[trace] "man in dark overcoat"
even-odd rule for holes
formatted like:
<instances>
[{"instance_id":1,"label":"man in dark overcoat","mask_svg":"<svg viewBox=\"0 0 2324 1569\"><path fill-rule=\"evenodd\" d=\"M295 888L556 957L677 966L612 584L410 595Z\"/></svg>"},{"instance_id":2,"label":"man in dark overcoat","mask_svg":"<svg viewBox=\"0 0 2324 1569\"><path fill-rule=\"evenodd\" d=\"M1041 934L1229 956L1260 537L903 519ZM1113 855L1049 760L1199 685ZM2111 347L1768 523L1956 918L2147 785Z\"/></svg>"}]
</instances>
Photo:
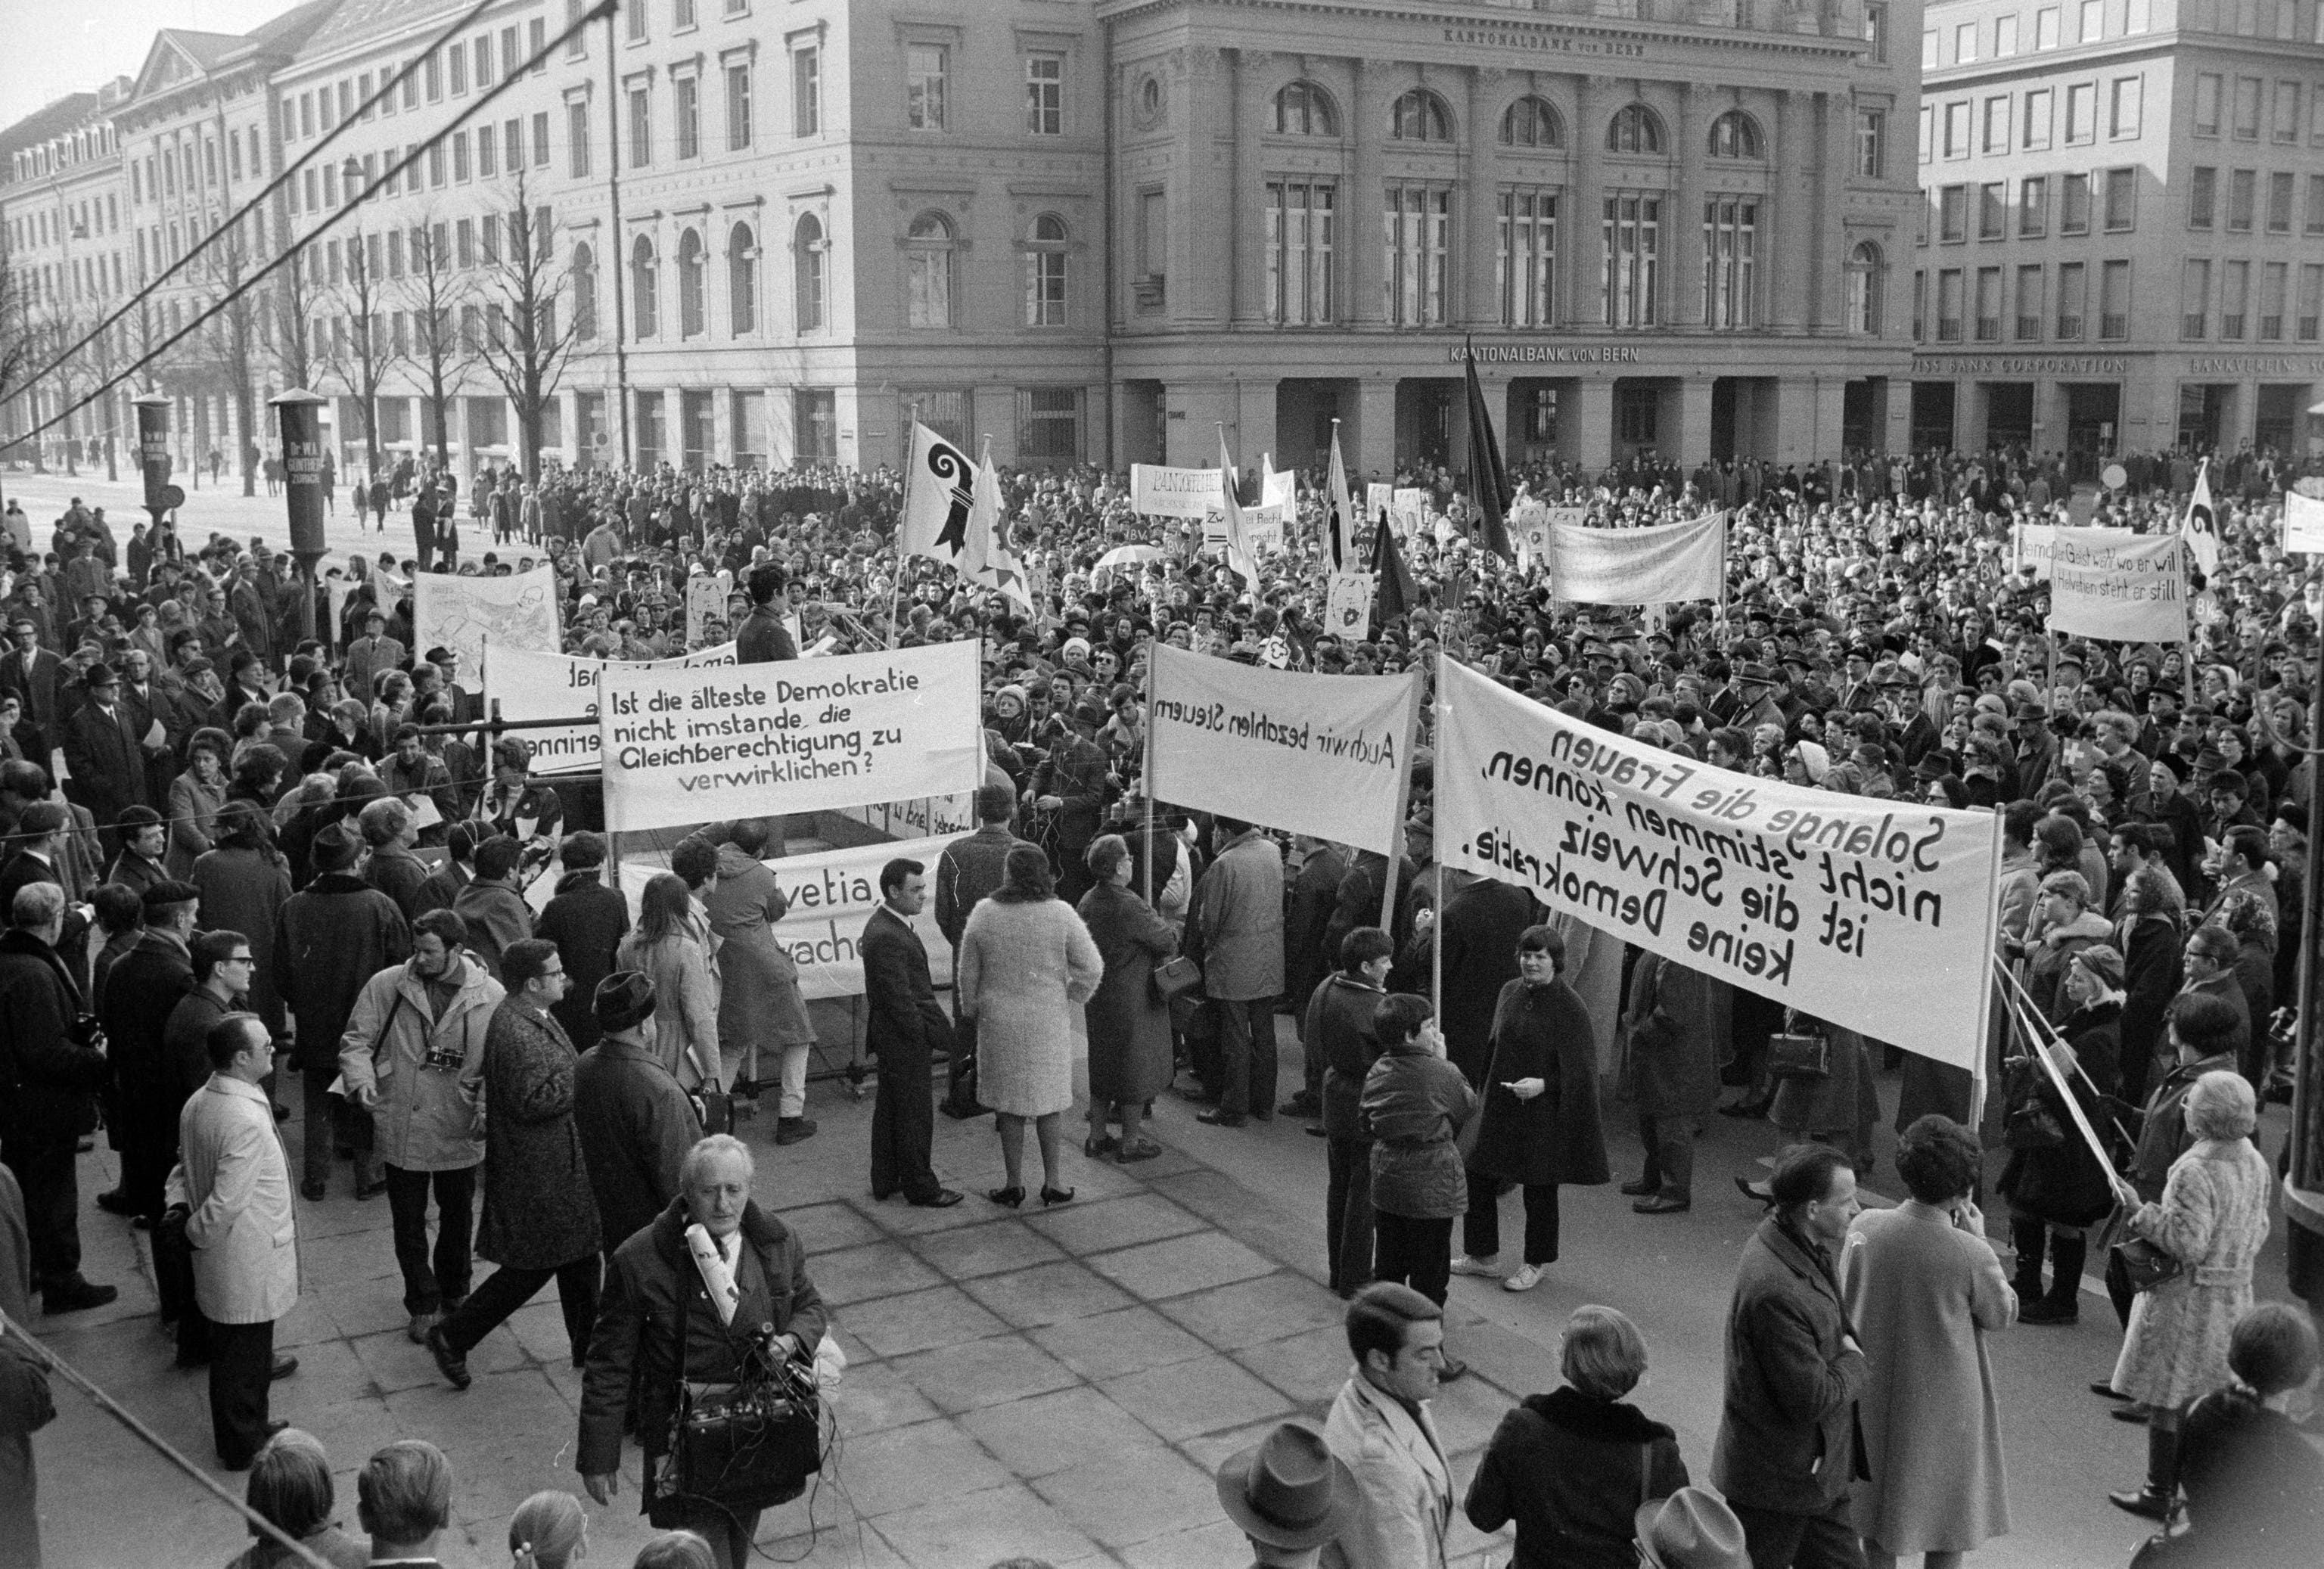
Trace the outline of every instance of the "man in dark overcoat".
<instances>
[{"instance_id":1,"label":"man in dark overcoat","mask_svg":"<svg viewBox=\"0 0 2324 1569\"><path fill-rule=\"evenodd\" d=\"M109 970L101 1017L106 1036L115 1102L121 1120L122 1189L126 1210L147 1226L160 1220L165 1208L163 1187L178 1157L178 1117L186 1095L167 1054L167 1026L178 1001L196 986L189 947L200 893L192 884L166 881L149 886L141 897L143 929L138 940Z\"/></svg>"},{"instance_id":2,"label":"man in dark overcoat","mask_svg":"<svg viewBox=\"0 0 2324 1569\"><path fill-rule=\"evenodd\" d=\"M931 1167L933 1116L930 1075L933 1052L951 1045L951 1027L935 997L927 950L910 921L927 904L927 884L923 863L900 857L887 863L881 872L881 904L869 918L860 942L868 1007L864 1049L878 1059L879 1081L872 1131L871 1186L875 1201L899 1191L916 1207L947 1207L961 1201L962 1195L941 1186Z\"/></svg>"}]
</instances>

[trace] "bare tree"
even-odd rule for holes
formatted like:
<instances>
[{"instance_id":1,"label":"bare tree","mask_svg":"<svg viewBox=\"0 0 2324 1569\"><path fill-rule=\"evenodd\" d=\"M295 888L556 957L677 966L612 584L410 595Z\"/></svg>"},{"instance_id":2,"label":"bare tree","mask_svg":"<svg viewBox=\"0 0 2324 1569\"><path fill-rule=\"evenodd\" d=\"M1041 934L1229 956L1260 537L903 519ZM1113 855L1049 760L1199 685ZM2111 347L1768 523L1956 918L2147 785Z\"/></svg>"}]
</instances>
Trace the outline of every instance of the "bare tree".
<instances>
[{"instance_id":1,"label":"bare tree","mask_svg":"<svg viewBox=\"0 0 2324 1569\"><path fill-rule=\"evenodd\" d=\"M406 295L411 308L412 329L410 357L423 386L422 398L432 425L438 467L448 471L448 423L451 402L461 388L476 349L480 312L458 263L465 259L453 255L449 225L426 216L411 234Z\"/></svg>"},{"instance_id":2,"label":"bare tree","mask_svg":"<svg viewBox=\"0 0 2324 1569\"><path fill-rule=\"evenodd\" d=\"M569 277L552 260L553 231L546 207L535 210L529 203L527 178L520 171L495 262L489 245L480 292L485 299L484 333L477 356L501 385L516 412L522 464L528 484L539 485L542 427L573 351L578 318L575 309L559 309L560 300L569 293ZM485 217L488 226L503 222L499 214Z\"/></svg>"},{"instance_id":3,"label":"bare tree","mask_svg":"<svg viewBox=\"0 0 2324 1569\"><path fill-rule=\"evenodd\" d=\"M314 368L310 324L312 314L318 307L318 293L314 274L316 256L311 248L302 248L290 263L278 272L273 304L273 345L279 370L285 388L309 389Z\"/></svg>"},{"instance_id":4,"label":"bare tree","mask_svg":"<svg viewBox=\"0 0 2324 1569\"><path fill-rule=\"evenodd\" d=\"M254 360L262 328L258 305L242 285L249 263L243 231L238 225L225 235L207 261L218 283L218 295L227 303L204 328L214 363L234 402L236 426L244 450L233 456L242 473L244 494L255 494L258 421Z\"/></svg>"},{"instance_id":5,"label":"bare tree","mask_svg":"<svg viewBox=\"0 0 2324 1569\"><path fill-rule=\"evenodd\" d=\"M387 283L370 257L366 236L358 234L346 242L345 272L328 296L336 309L330 334L317 354L324 368L356 402L365 444L367 477L382 474L378 412L381 389L405 353L400 333L391 332L387 308L391 298Z\"/></svg>"}]
</instances>

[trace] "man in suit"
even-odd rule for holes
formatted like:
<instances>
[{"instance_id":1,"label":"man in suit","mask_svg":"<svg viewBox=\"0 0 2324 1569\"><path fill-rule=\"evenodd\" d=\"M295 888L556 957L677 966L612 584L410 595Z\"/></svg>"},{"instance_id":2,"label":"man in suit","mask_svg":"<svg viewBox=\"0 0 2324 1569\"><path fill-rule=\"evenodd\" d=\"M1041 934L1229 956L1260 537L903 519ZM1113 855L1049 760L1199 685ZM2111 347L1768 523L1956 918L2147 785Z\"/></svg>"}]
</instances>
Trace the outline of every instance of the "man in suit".
<instances>
[{"instance_id":1,"label":"man in suit","mask_svg":"<svg viewBox=\"0 0 2324 1569\"><path fill-rule=\"evenodd\" d=\"M115 824L123 809L133 805L152 806L140 733L131 709L122 702L118 672L105 663L91 665L87 678L88 702L65 723L62 743L69 779L68 796L88 810L99 824Z\"/></svg>"},{"instance_id":2,"label":"man in suit","mask_svg":"<svg viewBox=\"0 0 2324 1569\"><path fill-rule=\"evenodd\" d=\"M177 1122L183 1094L167 1059L167 1023L179 1001L195 988L189 946L200 895L192 884L165 880L146 889L141 896L143 928L136 943L115 963L108 974L101 1017L106 1030L121 1135L123 1210L149 1225L161 1216L163 1186L177 1156Z\"/></svg>"},{"instance_id":3,"label":"man in suit","mask_svg":"<svg viewBox=\"0 0 2324 1569\"><path fill-rule=\"evenodd\" d=\"M865 1049L878 1058L879 1082L872 1133L872 1191L876 1201L900 1190L914 1206L941 1209L961 1202L962 1194L940 1186L930 1163L933 1121L930 1069L934 1050L951 1045L951 1026L935 999L926 947L910 923L926 905L928 890L923 863L898 857L883 865L879 881L882 902L868 919L860 944L869 1011L865 1034Z\"/></svg>"},{"instance_id":4,"label":"man in suit","mask_svg":"<svg viewBox=\"0 0 2324 1569\"><path fill-rule=\"evenodd\" d=\"M1287 996L1296 1008L1304 1011L1318 984L1336 968L1336 955L1326 952L1324 938L1336 907L1338 888L1349 864L1343 849L1330 842L1299 835L1294 841L1303 858L1290 891L1286 918L1285 955ZM1303 1040L1304 1084L1278 1109L1283 1115L1319 1119L1324 1062L1315 1047Z\"/></svg>"},{"instance_id":5,"label":"man in suit","mask_svg":"<svg viewBox=\"0 0 2324 1569\"><path fill-rule=\"evenodd\" d=\"M212 1075L201 1091L185 1103L176 1139L184 1154L166 1178L171 1210L182 1211L187 1240L192 1250L197 1305L210 1326L209 1396L214 1437L218 1460L229 1470L244 1470L269 1436L284 1425L268 1418L271 1380L296 1369L277 1364L272 1349L274 1322L290 1311L299 1296L296 1227L288 1161L261 1081L273 1069L272 1034L256 1014L230 1013L213 1026L205 1042Z\"/></svg>"},{"instance_id":6,"label":"man in suit","mask_svg":"<svg viewBox=\"0 0 2324 1569\"><path fill-rule=\"evenodd\" d=\"M228 596L228 607L244 646L252 651L270 671L273 669L276 656L275 619L276 597L255 557L244 558Z\"/></svg>"},{"instance_id":7,"label":"man in suit","mask_svg":"<svg viewBox=\"0 0 2324 1569\"><path fill-rule=\"evenodd\" d=\"M0 689L16 692L23 704L24 718L48 738L57 736L58 690L62 676L62 662L56 654L41 646L39 626L28 617L19 616L10 629L14 648L0 662ZM46 765L47 758L35 759Z\"/></svg>"}]
</instances>

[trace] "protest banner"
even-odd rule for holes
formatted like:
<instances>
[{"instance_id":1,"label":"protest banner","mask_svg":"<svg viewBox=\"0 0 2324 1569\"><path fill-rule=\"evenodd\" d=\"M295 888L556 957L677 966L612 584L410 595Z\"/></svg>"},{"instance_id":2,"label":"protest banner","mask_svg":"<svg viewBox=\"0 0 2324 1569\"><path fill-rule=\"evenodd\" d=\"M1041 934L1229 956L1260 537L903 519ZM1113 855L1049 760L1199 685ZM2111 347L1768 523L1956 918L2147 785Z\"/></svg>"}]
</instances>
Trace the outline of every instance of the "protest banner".
<instances>
[{"instance_id":1,"label":"protest banner","mask_svg":"<svg viewBox=\"0 0 2324 1569\"><path fill-rule=\"evenodd\" d=\"M2180 534L2143 535L2126 530L2057 528L2052 531L2050 626L2052 631L2129 641L2180 641L2186 638L2187 594Z\"/></svg>"},{"instance_id":2,"label":"protest banner","mask_svg":"<svg viewBox=\"0 0 2324 1569\"><path fill-rule=\"evenodd\" d=\"M1396 491L1392 485L1374 482L1367 484L1365 497L1365 516L1368 521L1376 521L1384 514L1392 512Z\"/></svg>"},{"instance_id":3,"label":"protest banner","mask_svg":"<svg viewBox=\"0 0 2324 1569\"><path fill-rule=\"evenodd\" d=\"M1418 703L1419 676L1333 677L1271 670L1192 653L1162 643L1154 649L1148 711L1154 797L1182 808L1207 810L1386 854L1400 844L1402 786Z\"/></svg>"},{"instance_id":4,"label":"protest banner","mask_svg":"<svg viewBox=\"0 0 2324 1569\"><path fill-rule=\"evenodd\" d=\"M1541 499L1529 497L1515 505L1508 521L1508 527L1514 542L1532 563L1542 563L1547 558L1553 510ZM1581 509L1557 509L1578 513Z\"/></svg>"},{"instance_id":5,"label":"protest banner","mask_svg":"<svg viewBox=\"0 0 2324 1569\"><path fill-rule=\"evenodd\" d=\"M668 826L739 816L798 812L975 789L983 780L978 651L973 642L950 641L924 647L805 661L676 669L610 666L602 676L601 754L607 825L614 831Z\"/></svg>"},{"instance_id":6,"label":"protest banner","mask_svg":"<svg viewBox=\"0 0 2324 1569\"><path fill-rule=\"evenodd\" d=\"M714 575L698 573L687 580L687 645L689 650L698 649L713 640L725 641L734 629L728 624L728 599L733 591L732 574L723 570Z\"/></svg>"},{"instance_id":7,"label":"protest banner","mask_svg":"<svg viewBox=\"0 0 2324 1569\"><path fill-rule=\"evenodd\" d=\"M1996 815L1826 792L1717 769L1548 709L1456 664L1443 663L1434 766L1435 843L1443 864L1526 888L1551 907L1701 973L1943 1062L1980 1072L2000 851Z\"/></svg>"},{"instance_id":8,"label":"protest banner","mask_svg":"<svg viewBox=\"0 0 2324 1569\"><path fill-rule=\"evenodd\" d=\"M1725 586L1727 514L1722 511L1682 522L1631 529L1598 529L1583 526L1578 519L1553 517L1550 524L1549 567L1554 594L1562 602L1620 605L1676 602L1721 598Z\"/></svg>"},{"instance_id":9,"label":"protest banner","mask_svg":"<svg viewBox=\"0 0 2324 1569\"><path fill-rule=\"evenodd\" d=\"M599 690L603 671L612 664L636 669L676 669L735 663L735 644L731 641L660 661L617 661L523 648L493 646L481 692L488 708L497 701L502 717L512 722L573 719L574 724L522 732L533 751L531 771L544 774L595 773L600 766Z\"/></svg>"},{"instance_id":10,"label":"protest banner","mask_svg":"<svg viewBox=\"0 0 2324 1569\"><path fill-rule=\"evenodd\" d=\"M1137 512L1199 520L1223 508L1221 470L1214 468L1176 468L1150 465L1131 465L1131 498L1133 510Z\"/></svg>"},{"instance_id":11,"label":"protest banner","mask_svg":"<svg viewBox=\"0 0 2324 1569\"><path fill-rule=\"evenodd\" d=\"M2036 580L2047 580L2051 576L2055 525L2021 522L2013 525L2012 544L2012 571L2032 570Z\"/></svg>"},{"instance_id":12,"label":"protest banner","mask_svg":"<svg viewBox=\"0 0 2324 1569\"><path fill-rule=\"evenodd\" d=\"M1391 518L1399 534L1406 536L1425 524L1427 514L1427 492L1416 487L1398 487L1394 490L1391 509Z\"/></svg>"},{"instance_id":13,"label":"protest banner","mask_svg":"<svg viewBox=\"0 0 2324 1569\"><path fill-rule=\"evenodd\" d=\"M1296 507L1296 474L1292 471L1276 471L1269 466L1262 468L1262 485L1259 504L1263 506L1282 506L1287 517Z\"/></svg>"},{"instance_id":14,"label":"protest banner","mask_svg":"<svg viewBox=\"0 0 2324 1569\"><path fill-rule=\"evenodd\" d=\"M1243 515L1247 540L1252 549L1280 552L1285 549L1286 533L1286 519L1290 509L1286 503L1271 503L1244 509Z\"/></svg>"},{"instance_id":15,"label":"protest banner","mask_svg":"<svg viewBox=\"0 0 2324 1569\"><path fill-rule=\"evenodd\" d=\"M2324 553L2324 503L2297 491L2286 491L2283 500L2282 534L2281 549L2287 553Z\"/></svg>"},{"instance_id":16,"label":"protest banner","mask_svg":"<svg viewBox=\"0 0 2324 1569\"><path fill-rule=\"evenodd\" d=\"M938 836L945 839L975 831L981 825L975 810L975 796L973 791L837 808L835 814L861 823L893 838Z\"/></svg>"},{"instance_id":17,"label":"protest banner","mask_svg":"<svg viewBox=\"0 0 2324 1569\"><path fill-rule=\"evenodd\" d=\"M1331 573L1324 630L1345 641L1361 641L1370 636L1370 614L1376 587L1376 576L1369 571L1349 569Z\"/></svg>"},{"instance_id":18,"label":"protest banner","mask_svg":"<svg viewBox=\"0 0 2324 1569\"><path fill-rule=\"evenodd\" d=\"M456 653L471 671L483 669L487 641L494 646L551 650L560 647L555 570L545 564L530 572L503 577L465 577L441 573L419 573L412 581L414 650L424 657L425 650L440 645Z\"/></svg>"}]
</instances>

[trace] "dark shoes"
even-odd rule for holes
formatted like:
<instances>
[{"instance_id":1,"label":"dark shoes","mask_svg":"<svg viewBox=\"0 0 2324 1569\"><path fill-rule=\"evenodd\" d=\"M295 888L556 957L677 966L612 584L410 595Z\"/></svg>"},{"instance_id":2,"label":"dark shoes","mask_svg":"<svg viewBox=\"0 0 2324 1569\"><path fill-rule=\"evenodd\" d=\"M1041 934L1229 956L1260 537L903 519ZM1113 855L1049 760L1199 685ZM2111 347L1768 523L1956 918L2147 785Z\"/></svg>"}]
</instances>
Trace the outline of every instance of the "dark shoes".
<instances>
[{"instance_id":1,"label":"dark shoes","mask_svg":"<svg viewBox=\"0 0 2324 1569\"><path fill-rule=\"evenodd\" d=\"M1197 1113L1194 1121L1204 1125L1224 1128L1240 1128L1245 1125L1247 1120L1244 1114L1214 1108Z\"/></svg>"},{"instance_id":2,"label":"dark shoes","mask_svg":"<svg viewBox=\"0 0 2324 1569\"><path fill-rule=\"evenodd\" d=\"M426 1345L440 1372L456 1389L466 1390L472 1385L473 1379L466 1362L465 1354L450 1346L439 1324L429 1328L426 1339Z\"/></svg>"},{"instance_id":3,"label":"dark shoes","mask_svg":"<svg viewBox=\"0 0 2324 1569\"><path fill-rule=\"evenodd\" d=\"M2109 1380L2097 1380L2089 1383L2088 1387L2092 1393L2108 1400L2126 1401L2130 1398L2114 1389Z\"/></svg>"},{"instance_id":4,"label":"dark shoes","mask_svg":"<svg viewBox=\"0 0 2324 1569\"><path fill-rule=\"evenodd\" d=\"M105 1213L125 1218L135 1216L139 1212L136 1203L123 1187L97 1195L95 1203Z\"/></svg>"},{"instance_id":5,"label":"dark shoes","mask_svg":"<svg viewBox=\"0 0 2324 1569\"><path fill-rule=\"evenodd\" d=\"M1101 1136L1093 1134L1084 1140L1084 1149L1085 1156L1094 1158L1112 1153L1120 1148L1119 1139L1111 1135Z\"/></svg>"},{"instance_id":6,"label":"dark shoes","mask_svg":"<svg viewBox=\"0 0 2324 1569\"><path fill-rule=\"evenodd\" d=\"M1457 1357L1447 1355L1443 1358L1438 1376L1440 1382L1446 1383L1456 1381L1470 1371L1470 1365Z\"/></svg>"},{"instance_id":7,"label":"dark shoes","mask_svg":"<svg viewBox=\"0 0 2324 1569\"><path fill-rule=\"evenodd\" d=\"M1141 1138L1132 1142L1120 1145L1116 1157L1118 1163L1126 1165L1157 1158L1163 1153L1163 1147L1154 1140Z\"/></svg>"},{"instance_id":8,"label":"dark shoes","mask_svg":"<svg viewBox=\"0 0 2324 1569\"><path fill-rule=\"evenodd\" d=\"M119 1297L118 1288L115 1286L93 1284L77 1274L70 1280L51 1285L42 1290L43 1311L51 1315L91 1309L110 1305Z\"/></svg>"},{"instance_id":9,"label":"dark shoes","mask_svg":"<svg viewBox=\"0 0 2324 1569\"><path fill-rule=\"evenodd\" d=\"M1040 1191L1039 1196L1045 1208L1051 1207L1070 1202L1075 1197L1075 1190L1071 1188L1056 1188L1045 1185Z\"/></svg>"},{"instance_id":10,"label":"dark shoes","mask_svg":"<svg viewBox=\"0 0 2324 1569\"><path fill-rule=\"evenodd\" d=\"M1625 1196L1635 1197L1653 1195L1660 1191L1660 1183L1642 1180L1622 1183L1618 1191Z\"/></svg>"},{"instance_id":11,"label":"dark shoes","mask_svg":"<svg viewBox=\"0 0 2324 1569\"><path fill-rule=\"evenodd\" d=\"M1720 1115L1743 1120L1763 1120L1767 1116L1770 1098L1756 1098L1748 1097L1717 1108Z\"/></svg>"},{"instance_id":12,"label":"dark shoes","mask_svg":"<svg viewBox=\"0 0 2324 1569\"><path fill-rule=\"evenodd\" d=\"M1313 1118L1321 1115L1321 1099L1303 1090L1296 1094L1279 1106L1278 1112L1287 1117Z\"/></svg>"},{"instance_id":13,"label":"dark shoes","mask_svg":"<svg viewBox=\"0 0 2324 1569\"><path fill-rule=\"evenodd\" d=\"M959 1190L939 1189L935 1195L923 1198L915 1198L908 1201L912 1206L935 1209L947 1208L963 1202L964 1195Z\"/></svg>"},{"instance_id":14,"label":"dark shoes","mask_svg":"<svg viewBox=\"0 0 2324 1569\"><path fill-rule=\"evenodd\" d=\"M380 1180L371 1183L365 1183L358 1179L355 1191L355 1197L359 1201L367 1201L386 1192L388 1187L387 1180L383 1177Z\"/></svg>"},{"instance_id":15,"label":"dark shoes","mask_svg":"<svg viewBox=\"0 0 2324 1569\"><path fill-rule=\"evenodd\" d=\"M1009 1186L987 1191L987 1197L991 1202L1013 1209L1020 1206L1026 1197L1025 1189L1020 1186Z\"/></svg>"},{"instance_id":16,"label":"dark shoes","mask_svg":"<svg viewBox=\"0 0 2324 1569\"><path fill-rule=\"evenodd\" d=\"M300 1185L300 1195L309 1202L321 1202L326 1199L327 1192L327 1183L319 1178L303 1179Z\"/></svg>"},{"instance_id":17,"label":"dark shoes","mask_svg":"<svg viewBox=\"0 0 2324 1569\"><path fill-rule=\"evenodd\" d=\"M1691 1208L1691 1199L1659 1195L1633 1204L1632 1208L1635 1213L1642 1214L1660 1214L1688 1212Z\"/></svg>"},{"instance_id":18,"label":"dark shoes","mask_svg":"<svg viewBox=\"0 0 2324 1569\"><path fill-rule=\"evenodd\" d=\"M803 1117L779 1118L774 1142L779 1146L787 1146L801 1142L814 1136L818 1130L816 1121Z\"/></svg>"},{"instance_id":19,"label":"dark shoes","mask_svg":"<svg viewBox=\"0 0 2324 1569\"><path fill-rule=\"evenodd\" d=\"M1738 1174L1734 1178L1736 1186L1744 1195L1765 1204L1772 1204L1774 1201L1770 1186L1765 1184L1757 1184Z\"/></svg>"},{"instance_id":20,"label":"dark shoes","mask_svg":"<svg viewBox=\"0 0 2324 1569\"><path fill-rule=\"evenodd\" d=\"M2108 1499L2115 1506L2135 1516L2160 1522L2168 1522L2173 1512L2173 1500L2171 1494L2160 1491L2149 1485L2129 1492L2109 1492Z\"/></svg>"},{"instance_id":21,"label":"dark shoes","mask_svg":"<svg viewBox=\"0 0 2324 1569\"><path fill-rule=\"evenodd\" d=\"M2149 1421L2153 1409L2144 1402L2132 1401L2113 1407L2109 1413L2115 1419L2135 1425L2144 1425Z\"/></svg>"},{"instance_id":22,"label":"dark shoes","mask_svg":"<svg viewBox=\"0 0 2324 1569\"><path fill-rule=\"evenodd\" d=\"M2052 1295L2047 1295L2026 1302L2020 1307L2019 1323L2034 1325L2073 1325L2079 1321L2078 1302L2070 1297L2061 1299Z\"/></svg>"},{"instance_id":23,"label":"dark shoes","mask_svg":"<svg viewBox=\"0 0 2324 1569\"><path fill-rule=\"evenodd\" d=\"M281 1380L293 1375L300 1366L299 1359L294 1355L284 1354L274 1357L270 1371L270 1381Z\"/></svg>"}]
</instances>

